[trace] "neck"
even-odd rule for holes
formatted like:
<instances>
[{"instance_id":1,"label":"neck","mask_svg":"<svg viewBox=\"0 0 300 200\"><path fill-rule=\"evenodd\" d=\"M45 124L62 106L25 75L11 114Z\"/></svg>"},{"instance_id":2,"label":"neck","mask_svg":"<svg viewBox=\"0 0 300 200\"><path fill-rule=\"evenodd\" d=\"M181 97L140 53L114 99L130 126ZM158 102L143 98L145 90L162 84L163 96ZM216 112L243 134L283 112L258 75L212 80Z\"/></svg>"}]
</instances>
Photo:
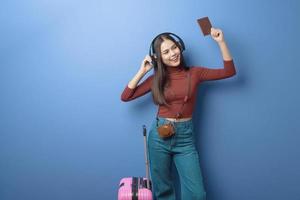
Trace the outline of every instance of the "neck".
<instances>
[{"instance_id":1,"label":"neck","mask_svg":"<svg viewBox=\"0 0 300 200\"><path fill-rule=\"evenodd\" d=\"M184 66L181 64L177 66L167 66L166 68L168 73L180 72L181 71L184 69Z\"/></svg>"}]
</instances>

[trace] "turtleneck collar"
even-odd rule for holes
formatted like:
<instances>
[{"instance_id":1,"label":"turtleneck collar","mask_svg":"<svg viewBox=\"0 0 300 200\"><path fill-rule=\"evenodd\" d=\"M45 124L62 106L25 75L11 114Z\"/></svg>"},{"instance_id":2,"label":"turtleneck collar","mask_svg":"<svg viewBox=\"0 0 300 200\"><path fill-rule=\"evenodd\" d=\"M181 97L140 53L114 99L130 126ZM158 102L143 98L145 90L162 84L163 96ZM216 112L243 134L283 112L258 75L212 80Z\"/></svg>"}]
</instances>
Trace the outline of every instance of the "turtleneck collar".
<instances>
[{"instance_id":1,"label":"turtleneck collar","mask_svg":"<svg viewBox=\"0 0 300 200\"><path fill-rule=\"evenodd\" d=\"M167 72L171 74L174 73L180 72L184 70L184 69L183 65L178 65L180 66L173 67L167 66L166 68Z\"/></svg>"}]
</instances>

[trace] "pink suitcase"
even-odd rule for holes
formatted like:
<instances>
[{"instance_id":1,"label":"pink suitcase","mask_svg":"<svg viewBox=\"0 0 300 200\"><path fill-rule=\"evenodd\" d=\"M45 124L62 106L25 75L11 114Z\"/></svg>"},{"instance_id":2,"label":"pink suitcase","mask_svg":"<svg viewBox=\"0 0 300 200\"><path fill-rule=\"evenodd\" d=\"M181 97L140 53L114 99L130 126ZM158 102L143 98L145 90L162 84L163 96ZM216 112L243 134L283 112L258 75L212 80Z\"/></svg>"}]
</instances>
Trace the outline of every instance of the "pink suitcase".
<instances>
[{"instance_id":1,"label":"pink suitcase","mask_svg":"<svg viewBox=\"0 0 300 200\"><path fill-rule=\"evenodd\" d=\"M132 177L122 178L119 185L118 198L118 200L152 200L152 191L151 182L149 178L149 169L147 145L147 141L146 128L144 124L143 128L144 144L145 151L146 169L146 178L136 177Z\"/></svg>"}]
</instances>

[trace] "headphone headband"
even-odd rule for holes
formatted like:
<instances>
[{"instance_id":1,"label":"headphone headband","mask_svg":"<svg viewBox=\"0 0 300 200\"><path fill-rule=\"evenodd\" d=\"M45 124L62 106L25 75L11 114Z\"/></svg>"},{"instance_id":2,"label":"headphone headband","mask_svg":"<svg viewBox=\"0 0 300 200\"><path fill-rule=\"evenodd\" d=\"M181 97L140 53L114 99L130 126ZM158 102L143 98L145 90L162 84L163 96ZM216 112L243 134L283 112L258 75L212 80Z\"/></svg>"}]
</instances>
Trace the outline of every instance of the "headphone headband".
<instances>
[{"instance_id":1,"label":"headphone headband","mask_svg":"<svg viewBox=\"0 0 300 200\"><path fill-rule=\"evenodd\" d=\"M177 38L181 46L182 51L186 50L185 49L185 46L183 40L177 35L173 33L169 32L164 32L158 35L152 40L149 51L149 55L152 56L154 53L154 43L157 38L163 35L168 35L172 37L172 35L174 40L174 37Z\"/></svg>"}]
</instances>

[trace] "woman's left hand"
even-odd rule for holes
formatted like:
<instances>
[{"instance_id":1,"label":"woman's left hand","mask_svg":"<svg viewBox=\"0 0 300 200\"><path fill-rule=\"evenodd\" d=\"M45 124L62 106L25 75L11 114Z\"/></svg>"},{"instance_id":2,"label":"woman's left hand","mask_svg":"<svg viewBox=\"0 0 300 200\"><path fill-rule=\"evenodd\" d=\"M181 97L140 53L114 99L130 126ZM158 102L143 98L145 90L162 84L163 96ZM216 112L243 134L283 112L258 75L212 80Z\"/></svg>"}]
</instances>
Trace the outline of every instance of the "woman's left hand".
<instances>
[{"instance_id":1,"label":"woman's left hand","mask_svg":"<svg viewBox=\"0 0 300 200\"><path fill-rule=\"evenodd\" d=\"M212 26L211 31L211 36L215 41L219 43L224 41L224 37L223 33L221 29L213 28Z\"/></svg>"}]
</instances>

